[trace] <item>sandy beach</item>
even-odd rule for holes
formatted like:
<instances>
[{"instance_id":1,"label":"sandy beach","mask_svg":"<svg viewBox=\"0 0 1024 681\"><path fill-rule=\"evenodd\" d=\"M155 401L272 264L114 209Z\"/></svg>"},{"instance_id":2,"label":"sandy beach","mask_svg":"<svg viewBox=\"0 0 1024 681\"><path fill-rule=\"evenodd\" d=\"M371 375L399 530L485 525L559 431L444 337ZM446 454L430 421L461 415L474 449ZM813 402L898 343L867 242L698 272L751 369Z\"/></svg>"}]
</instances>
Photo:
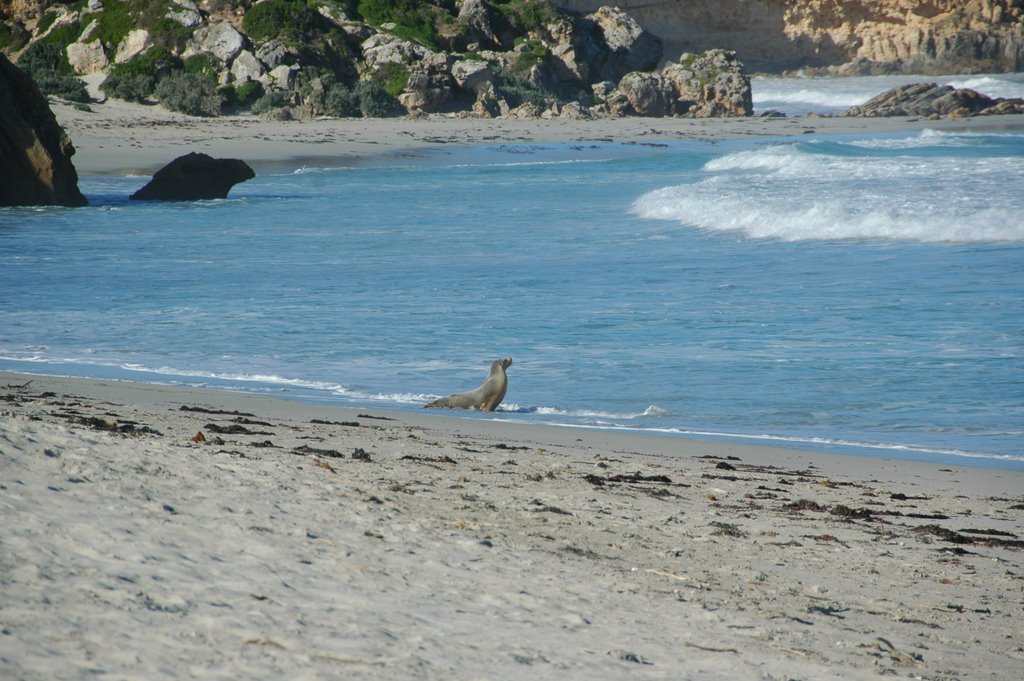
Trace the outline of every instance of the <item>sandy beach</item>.
<instances>
[{"instance_id":1,"label":"sandy beach","mask_svg":"<svg viewBox=\"0 0 1024 681\"><path fill-rule=\"evenodd\" d=\"M350 410L230 392L124 382L0 373L0 677L7 679L700 679L1017 679L1024 674L1024 475L1015 472L510 422L501 416ZM468 144L608 141L635 143L891 131L1020 129L1023 117L927 120L800 117L747 119L489 120L446 118L266 122L254 117L192 119L158 108L109 101L82 111L60 103L53 108L77 149L74 161L80 173L148 174L189 150L246 160L255 168L344 163Z\"/></svg>"},{"instance_id":2,"label":"sandy beach","mask_svg":"<svg viewBox=\"0 0 1024 681\"><path fill-rule=\"evenodd\" d=\"M151 678L642 679L1012 679L1024 671L1024 477L1019 473L515 423L495 418L340 409L231 392L72 378L0 374L0 543L0 673L9 679Z\"/></svg>"},{"instance_id":3,"label":"sandy beach","mask_svg":"<svg viewBox=\"0 0 1024 681\"><path fill-rule=\"evenodd\" d=\"M654 144L685 140L713 140L810 135L840 135L921 130L962 131L1020 130L1024 125L1023 116L996 116L934 120L918 118L853 118L806 116L774 118L656 119L632 118L590 120L484 119L432 115L421 118L372 119L323 119L308 121L270 122L251 115L214 118L193 118L159 107L110 100L92 104L87 112L59 102L52 108L77 149L73 160L79 173L150 174L177 157L196 150L217 157L240 158L258 170L269 167L296 167L305 164L342 165L370 157L387 158L452 146L518 143L581 143L601 141L628 144Z\"/></svg>"}]
</instances>

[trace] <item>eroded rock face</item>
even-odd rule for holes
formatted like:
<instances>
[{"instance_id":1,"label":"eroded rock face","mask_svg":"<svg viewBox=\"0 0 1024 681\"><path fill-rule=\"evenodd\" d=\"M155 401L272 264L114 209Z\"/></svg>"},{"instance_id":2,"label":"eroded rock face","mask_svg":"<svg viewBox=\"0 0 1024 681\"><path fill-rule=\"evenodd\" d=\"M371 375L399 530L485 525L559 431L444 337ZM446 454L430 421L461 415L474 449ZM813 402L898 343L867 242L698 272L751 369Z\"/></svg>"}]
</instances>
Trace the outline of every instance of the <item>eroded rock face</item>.
<instances>
[{"instance_id":1,"label":"eroded rock face","mask_svg":"<svg viewBox=\"0 0 1024 681\"><path fill-rule=\"evenodd\" d=\"M608 98L607 105L612 115L636 115L652 117L683 115L698 117L739 117L752 115L753 110L750 80L735 53L723 50L712 50L700 55L684 53L677 62L668 62L659 73L635 72L624 75Z\"/></svg>"},{"instance_id":2,"label":"eroded rock face","mask_svg":"<svg viewBox=\"0 0 1024 681\"><path fill-rule=\"evenodd\" d=\"M845 75L877 73L921 73L932 74L1024 71L1024 6L1017 0L863 0L856 2L818 0L617 0L615 4L664 41L668 54L721 48L735 50L751 70L774 72L812 67ZM556 6L582 13L592 12L608 0L555 0Z\"/></svg>"},{"instance_id":3,"label":"eroded rock face","mask_svg":"<svg viewBox=\"0 0 1024 681\"><path fill-rule=\"evenodd\" d=\"M61 205L74 207L87 205L87 201L77 187L78 177L71 159L74 149L64 130L59 126L46 100L39 92L32 80L0 53L0 179L0 205L8 206L25 205Z\"/></svg>"},{"instance_id":4,"label":"eroded rock face","mask_svg":"<svg viewBox=\"0 0 1024 681\"><path fill-rule=\"evenodd\" d=\"M951 86L932 83L918 83L896 87L877 96L862 105L853 107L844 112L842 116L859 117L913 116L947 116L960 117L978 115L1024 113L1024 99L993 99L970 89L956 89Z\"/></svg>"},{"instance_id":5,"label":"eroded rock face","mask_svg":"<svg viewBox=\"0 0 1024 681\"><path fill-rule=\"evenodd\" d=\"M156 172L148 184L130 196L132 200L190 201L226 198L229 191L235 184L255 177L253 170L243 161L236 159L216 159L202 153L193 152L176 159Z\"/></svg>"}]
</instances>

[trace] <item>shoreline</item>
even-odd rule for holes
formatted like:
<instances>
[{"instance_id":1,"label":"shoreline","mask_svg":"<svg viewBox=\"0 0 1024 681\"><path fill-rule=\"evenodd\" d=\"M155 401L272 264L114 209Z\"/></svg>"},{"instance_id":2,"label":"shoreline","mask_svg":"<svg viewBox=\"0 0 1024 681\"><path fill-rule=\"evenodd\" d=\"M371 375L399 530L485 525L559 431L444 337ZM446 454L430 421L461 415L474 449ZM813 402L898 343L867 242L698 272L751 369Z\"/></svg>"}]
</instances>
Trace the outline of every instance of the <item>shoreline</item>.
<instances>
[{"instance_id":1,"label":"shoreline","mask_svg":"<svg viewBox=\"0 0 1024 681\"><path fill-rule=\"evenodd\" d=\"M5 579L0 585L0 670L22 679L73 679L89 673L176 678L217 678L224 673L268 680L284 674L376 679L652 678L737 679L1011 678L1024 668L1024 641L1017 627L1024 559L1024 474L752 446L409 413L312 405L263 396L173 386L0 373L0 467Z\"/></svg>"},{"instance_id":2,"label":"shoreline","mask_svg":"<svg viewBox=\"0 0 1024 681\"><path fill-rule=\"evenodd\" d=\"M309 121L268 122L254 116L198 118L172 112L161 107L109 100L91 105L92 111L82 111L65 103L53 103L52 109L77 150L72 160L81 174L150 174L177 157L192 151L244 160L258 170L269 167L299 167L303 161L336 164L370 158L395 158L427 149L509 143L661 143L691 140L700 141L910 132L928 129L952 132L1008 131L1024 129L1024 116L1011 115L932 120L917 118L852 118L813 116L770 118L626 118L591 120L540 119L479 119L433 115L420 118L369 119L320 119Z\"/></svg>"}]
</instances>

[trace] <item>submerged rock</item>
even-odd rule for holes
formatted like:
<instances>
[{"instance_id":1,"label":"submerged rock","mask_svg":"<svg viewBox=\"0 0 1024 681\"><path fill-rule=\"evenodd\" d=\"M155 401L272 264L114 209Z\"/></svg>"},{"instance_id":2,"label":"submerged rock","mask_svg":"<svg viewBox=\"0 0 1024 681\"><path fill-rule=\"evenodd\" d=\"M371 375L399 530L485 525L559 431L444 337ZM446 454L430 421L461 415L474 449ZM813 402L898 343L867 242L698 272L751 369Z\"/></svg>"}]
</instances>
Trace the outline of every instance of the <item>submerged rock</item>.
<instances>
[{"instance_id":1,"label":"submerged rock","mask_svg":"<svg viewBox=\"0 0 1024 681\"><path fill-rule=\"evenodd\" d=\"M840 115L851 117L924 116L963 116L1020 113L1024 113L1024 99L994 99L970 89L957 89L949 85L939 85L935 83L917 83L895 87L877 96L860 106L852 107Z\"/></svg>"},{"instance_id":2,"label":"submerged rock","mask_svg":"<svg viewBox=\"0 0 1024 681\"><path fill-rule=\"evenodd\" d=\"M69 138L58 123L47 102L29 76L10 62L4 54L0 52L0 179L0 205L61 205L74 207L87 205L87 201L78 188L78 176L71 159L74 149Z\"/></svg>"},{"instance_id":3,"label":"submerged rock","mask_svg":"<svg viewBox=\"0 0 1024 681\"><path fill-rule=\"evenodd\" d=\"M236 184L255 177L254 171L243 161L236 159L216 159L202 153L192 152L184 156L177 158L156 172L150 182L141 189L130 196L132 200L186 201L225 198L232 187Z\"/></svg>"}]
</instances>

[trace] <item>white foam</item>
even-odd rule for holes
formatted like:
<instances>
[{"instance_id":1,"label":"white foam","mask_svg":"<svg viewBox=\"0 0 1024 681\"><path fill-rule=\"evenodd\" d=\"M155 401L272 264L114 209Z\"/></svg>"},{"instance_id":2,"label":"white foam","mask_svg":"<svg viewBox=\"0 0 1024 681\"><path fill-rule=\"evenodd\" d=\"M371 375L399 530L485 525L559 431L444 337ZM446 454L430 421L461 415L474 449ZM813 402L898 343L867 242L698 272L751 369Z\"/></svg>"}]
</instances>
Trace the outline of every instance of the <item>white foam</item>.
<instances>
[{"instance_id":1,"label":"white foam","mask_svg":"<svg viewBox=\"0 0 1024 681\"><path fill-rule=\"evenodd\" d=\"M1024 169L1018 158L886 154L874 156L851 145L794 143L741 151L708 161L703 170L706 177L695 183L665 187L646 193L634 202L632 211L644 218L673 221L707 230L739 232L749 237L785 240L882 239L934 242L999 242L1024 240L1024 221L1019 219L1022 206L1020 193L991 191L992 186L1024 186ZM959 143L960 139L926 137L925 141Z\"/></svg>"}]
</instances>

